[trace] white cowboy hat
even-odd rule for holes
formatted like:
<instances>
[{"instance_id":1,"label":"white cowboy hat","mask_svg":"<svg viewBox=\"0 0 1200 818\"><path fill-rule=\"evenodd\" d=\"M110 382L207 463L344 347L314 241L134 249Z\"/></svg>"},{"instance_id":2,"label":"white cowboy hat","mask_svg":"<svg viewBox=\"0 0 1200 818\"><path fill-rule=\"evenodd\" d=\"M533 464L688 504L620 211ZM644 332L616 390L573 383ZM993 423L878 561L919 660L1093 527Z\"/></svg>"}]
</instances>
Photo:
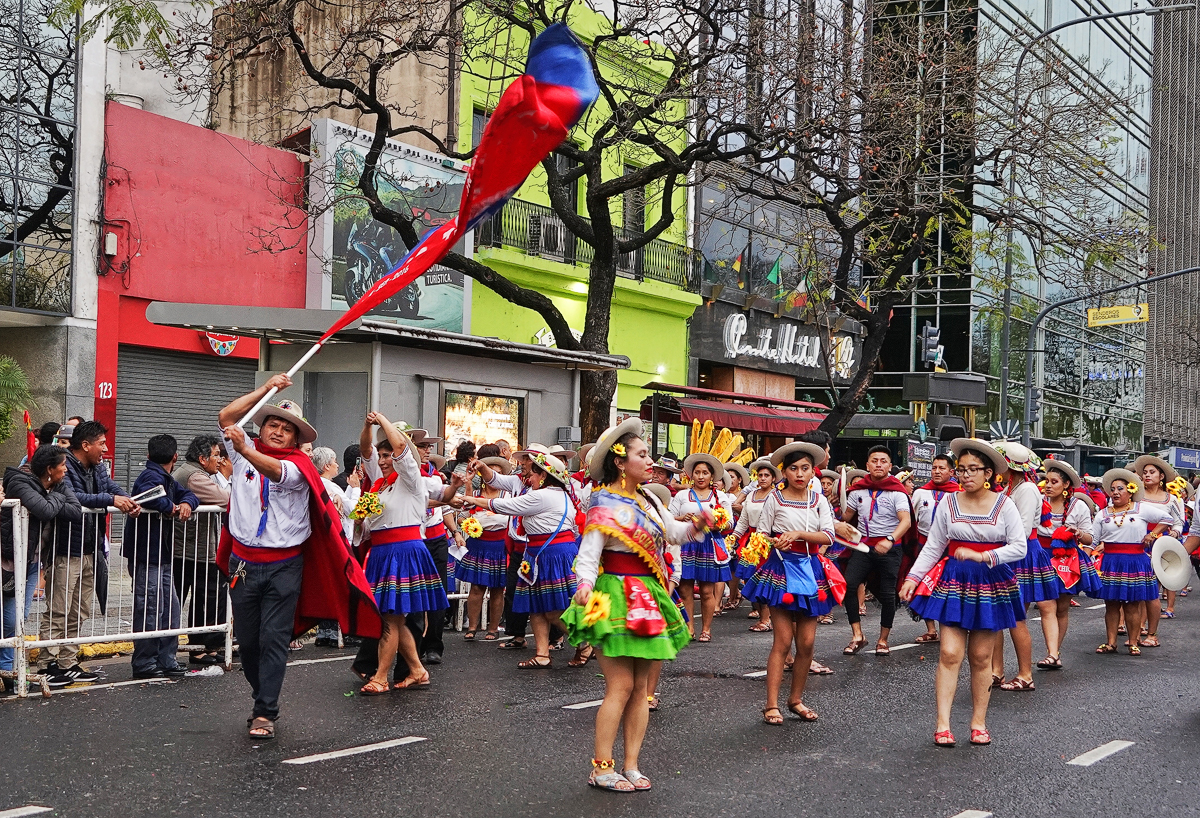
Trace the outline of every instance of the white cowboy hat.
<instances>
[{"instance_id":1,"label":"white cowboy hat","mask_svg":"<svg viewBox=\"0 0 1200 818\"><path fill-rule=\"evenodd\" d=\"M603 466L606 454L621 437L632 432L640 435L642 431L642 424L640 418L631 417L614 426L610 427L600 434L588 455L592 455L588 462L588 473L592 480L598 483L603 481L604 470Z\"/></svg>"},{"instance_id":2,"label":"white cowboy hat","mask_svg":"<svg viewBox=\"0 0 1200 818\"><path fill-rule=\"evenodd\" d=\"M642 485L641 488L648 493L653 495L661 504L664 510L671 504L672 497L670 490L667 486L659 483L648 483Z\"/></svg>"},{"instance_id":3,"label":"white cowboy hat","mask_svg":"<svg viewBox=\"0 0 1200 818\"><path fill-rule=\"evenodd\" d=\"M753 474L756 478L759 471L766 469L772 473L774 482L780 480L782 475L778 467L774 464L770 462L769 458L759 458L748 465L747 468L748 473Z\"/></svg>"},{"instance_id":4,"label":"white cowboy hat","mask_svg":"<svg viewBox=\"0 0 1200 818\"><path fill-rule=\"evenodd\" d=\"M1059 472L1067 478L1072 489L1077 489L1082 485L1080 477L1075 469L1069 464L1064 461L1052 459L1043 461L1043 465L1047 472L1054 470Z\"/></svg>"},{"instance_id":5,"label":"white cowboy hat","mask_svg":"<svg viewBox=\"0 0 1200 818\"><path fill-rule=\"evenodd\" d=\"M1179 591L1186 587L1192 579L1193 571L1188 553L1178 539L1168 536L1158 537L1153 546L1151 560L1154 572L1160 584L1169 591Z\"/></svg>"},{"instance_id":6,"label":"white cowboy hat","mask_svg":"<svg viewBox=\"0 0 1200 818\"><path fill-rule=\"evenodd\" d=\"M304 418L300 405L289 399L285 399L274 405L268 404L259 409L250 419L260 430L267 419L271 417L277 417L293 425L297 430L297 444L309 443L317 440L317 431Z\"/></svg>"},{"instance_id":7,"label":"white cowboy hat","mask_svg":"<svg viewBox=\"0 0 1200 818\"><path fill-rule=\"evenodd\" d=\"M1133 483L1138 486L1138 491L1131 496L1131 500L1138 501L1142 498L1143 490L1141 477L1128 469L1122 468L1114 468L1105 472L1102 478L1103 491L1107 496L1111 491L1112 483L1119 480L1129 483Z\"/></svg>"},{"instance_id":8,"label":"white cowboy hat","mask_svg":"<svg viewBox=\"0 0 1200 818\"><path fill-rule=\"evenodd\" d=\"M550 454L550 448L540 443L530 443L526 449L518 450L512 452L512 456L523 455L531 457L537 454Z\"/></svg>"},{"instance_id":9,"label":"white cowboy hat","mask_svg":"<svg viewBox=\"0 0 1200 818\"><path fill-rule=\"evenodd\" d=\"M823 479L830 479L836 482L841 479L841 473L833 469L826 468L821 470L818 476Z\"/></svg>"},{"instance_id":10,"label":"white cowboy hat","mask_svg":"<svg viewBox=\"0 0 1200 818\"><path fill-rule=\"evenodd\" d=\"M488 466L492 469L504 475L511 474L513 466L511 462L505 458L497 456L484 458L480 461Z\"/></svg>"},{"instance_id":11,"label":"white cowboy hat","mask_svg":"<svg viewBox=\"0 0 1200 818\"><path fill-rule=\"evenodd\" d=\"M1162 484L1164 489L1166 484L1171 482L1178 478L1176 470L1165 461L1158 457L1149 454L1138 457L1129 468L1140 477L1143 473L1143 470L1146 465L1151 465L1155 466L1165 475Z\"/></svg>"},{"instance_id":12,"label":"white cowboy hat","mask_svg":"<svg viewBox=\"0 0 1200 818\"><path fill-rule=\"evenodd\" d=\"M727 472L732 471L740 476L742 488L747 488L751 481L748 470L739 463L729 462L724 467Z\"/></svg>"},{"instance_id":13,"label":"white cowboy hat","mask_svg":"<svg viewBox=\"0 0 1200 818\"><path fill-rule=\"evenodd\" d=\"M800 452L809 455L815 465L824 461L826 455L823 448L814 444L798 441L780 447L770 454L770 462L775 465L781 467L784 459L793 452Z\"/></svg>"},{"instance_id":14,"label":"white cowboy hat","mask_svg":"<svg viewBox=\"0 0 1200 818\"><path fill-rule=\"evenodd\" d=\"M958 438L950 442L950 449L957 461L965 450L974 450L990 461L995 475L1005 474L1009 469L1009 462L1004 455L989 443L977 438Z\"/></svg>"},{"instance_id":15,"label":"white cowboy hat","mask_svg":"<svg viewBox=\"0 0 1200 818\"><path fill-rule=\"evenodd\" d=\"M707 465L713 477L713 484L723 483L724 477L724 465L714 456L710 454L701 452L697 452L687 456L684 461L683 466L684 473L691 479L694 470L697 465L701 463Z\"/></svg>"},{"instance_id":16,"label":"white cowboy hat","mask_svg":"<svg viewBox=\"0 0 1200 818\"><path fill-rule=\"evenodd\" d=\"M1079 500L1087 505L1093 518L1098 511L1098 507L1095 501L1085 492L1077 492L1072 493L1071 498Z\"/></svg>"},{"instance_id":17,"label":"white cowboy hat","mask_svg":"<svg viewBox=\"0 0 1200 818\"><path fill-rule=\"evenodd\" d=\"M581 465L586 468L590 461L590 455L595 446L595 443L586 443L581 446L577 453Z\"/></svg>"}]
</instances>

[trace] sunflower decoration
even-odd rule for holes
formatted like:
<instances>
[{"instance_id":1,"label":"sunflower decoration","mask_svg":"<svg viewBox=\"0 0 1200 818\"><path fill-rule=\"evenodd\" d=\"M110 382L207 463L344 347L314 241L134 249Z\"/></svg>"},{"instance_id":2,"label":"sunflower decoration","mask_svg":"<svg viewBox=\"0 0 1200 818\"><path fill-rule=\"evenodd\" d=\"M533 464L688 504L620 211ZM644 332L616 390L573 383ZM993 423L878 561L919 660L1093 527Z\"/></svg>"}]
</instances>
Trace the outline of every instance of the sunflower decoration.
<instances>
[{"instance_id":1,"label":"sunflower decoration","mask_svg":"<svg viewBox=\"0 0 1200 818\"><path fill-rule=\"evenodd\" d=\"M720 531L728 530L731 522L729 512L722 506L718 506L713 510L714 524L714 529Z\"/></svg>"},{"instance_id":2,"label":"sunflower decoration","mask_svg":"<svg viewBox=\"0 0 1200 818\"><path fill-rule=\"evenodd\" d=\"M732 550L736 549L736 545L737 541L735 536L732 533L727 535L724 539L725 544L728 549Z\"/></svg>"},{"instance_id":3,"label":"sunflower decoration","mask_svg":"<svg viewBox=\"0 0 1200 818\"><path fill-rule=\"evenodd\" d=\"M1128 493L1131 497L1135 495L1139 492L1141 488L1139 484L1135 481L1127 481L1127 489Z\"/></svg>"},{"instance_id":4,"label":"sunflower decoration","mask_svg":"<svg viewBox=\"0 0 1200 818\"><path fill-rule=\"evenodd\" d=\"M618 442L613 444L610 448L615 455L619 457L625 457L627 453L626 448L624 445Z\"/></svg>"},{"instance_id":5,"label":"sunflower decoration","mask_svg":"<svg viewBox=\"0 0 1200 818\"><path fill-rule=\"evenodd\" d=\"M350 514L350 518L354 520L360 520L379 515L385 509L382 502L377 492L364 492L360 497Z\"/></svg>"},{"instance_id":6,"label":"sunflower decoration","mask_svg":"<svg viewBox=\"0 0 1200 818\"><path fill-rule=\"evenodd\" d=\"M771 542L769 538L760 532L754 532L750 537L742 553L743 558L748 564L761 565L769 555L771 547Z\"/></svg>"},{"instance_id":7,"label":"sunflower decoration","mask_svg":"<svg viewBox=\"0 0 1200 818\"><path fill-rule=\"evenodd\" d=\"M1166 489L1172 494L1182 499L1185 498L1186 494L1187 481L1181 477L1177 477L1176 479L1166 484Z\"/></svg>"},{"instance_id":8,"label":"sunflower decoration","mask_svg":"<svg viewBox=\"0 0 1200 818\"><path fill-rule=\"evenodd\" d=\"M591 627L603 620L609 618L611 611L611 597L606 593L592 590L583 611L582 624L586 627Z\"/></svg>"},{"instance_id":9,"label":"sunflower decoration","mask_svg":"<svg viewBox=\"0 0 1200 818\"><path fill-rule=\"evenodd\" d=\"M477 539L482 536L484 530L482 524L474 517L467 517L462 522L460 527L464 535L470 539Z\"/></svg>"}]
</instances>

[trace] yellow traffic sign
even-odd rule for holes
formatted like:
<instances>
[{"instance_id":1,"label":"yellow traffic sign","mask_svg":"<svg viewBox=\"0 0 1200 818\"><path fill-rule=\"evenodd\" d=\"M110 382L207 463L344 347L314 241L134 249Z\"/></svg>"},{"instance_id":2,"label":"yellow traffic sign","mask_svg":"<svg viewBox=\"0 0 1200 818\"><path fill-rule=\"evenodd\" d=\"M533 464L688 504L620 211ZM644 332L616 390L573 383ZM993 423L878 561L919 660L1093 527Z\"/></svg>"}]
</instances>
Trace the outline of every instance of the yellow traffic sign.
<instances>
[{"instance_id":1,"label":"yellow traffic sign","mask_svg":"<svg viewBox=\"0 0 1200 818\"><path fill-rule=\"evenodd\" d=\"M1111 307L1091 308L1087 309L1088 326L1092 327L1144 322L1148 322L1148 304L1144 303L1112 306Z\"/></svg>"}]
</instances>

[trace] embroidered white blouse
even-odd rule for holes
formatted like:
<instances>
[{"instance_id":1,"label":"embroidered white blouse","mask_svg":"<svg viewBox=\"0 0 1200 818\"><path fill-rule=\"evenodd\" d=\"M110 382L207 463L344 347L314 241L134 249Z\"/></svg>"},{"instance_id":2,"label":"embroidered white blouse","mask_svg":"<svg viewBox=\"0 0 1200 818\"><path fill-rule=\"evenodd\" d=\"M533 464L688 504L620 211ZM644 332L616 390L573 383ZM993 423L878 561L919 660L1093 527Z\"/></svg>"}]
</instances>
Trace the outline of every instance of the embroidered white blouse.
<instances>
[{"instance_id":1,"label":"embroidered white blouse","mask_svg":"<svg viewBox=\"0 0 1200 818\"><path fill-rule=\"evenodd\" d=\"M1120 543L1126 544L1141 543L1152 528L1161 523L1171 523L1173 517L1165 504L1134 502L1122 512L1115 512L1110 505L1099 512L1093 524L1094 538L1103 544Z\"/></svg>"},{"instance_id":2,"label":"embroidered white blouse","mask_svg":"<svg viewBox=\"0 0 1200 818\"><path fill-rule=\"evenodd\" d=\"M806 499L801 501L787 499L780 490L774 489L764 502L760 513L758 530L769 536L777 536L788 531L818 532L827 535L831 544L834 537L834 523L831 506L822 494L809 489Z\"/></svg>"},{"instance_id":3,"label":"embroidered white blouse","mask_svg":"<svg viewBox=\"0 0 1200 818\"><path fill-rule=\"evenodd\" d=\"M490 509L497 514L521 517L526 534L549 534L559 531L576 533L575 520L575 507L567 493L557 486L530 490L516 496L496 498L489 501Z\"/></svg>"},{"instance_id":4,"label":"embroidered white blouse","mask_svg":"<svg viewBox=\"0 0 1200 818\"><path fill-rule=\"evenodd\" d=\"M707 497L701 496L699 492L693 489L682 489L673 497L668 509L668 513L675 518L682 516L699 515L702 507L706 509L711 513L719 506L723 507L731 520L734 518L728 496L711 488Z\"/></svg>"},{"instance_id":5,"label":"embroidered white blouse","mask_svg":"<svg viewBox=\"0 0 1200 818\"><path fill-rule=\"evenodd\" d=\"M1081 533L1092 535L1093 531L1093 519L1089 508L1086 503L1074 496L1067 498L1063 513L1057 513L1051 510L1051 519L1049 524L1044 526L1039 524L1037 533L1042 536L1052 536L1055 530L1061 526L1073 528Z\"/></svg>"},{"instance_id":6,"label":"embroidered white blouse","mask_svg":"<svg viewBox=\"0 0 1200 818\"><path fill-rule=\"evenodd\" d=\"M735 538L739 538L751 528L759 530L762 509L767 499L758 500L754 499L760 490L756 488L746 494L741 513L734 531ZM767 489L767 498L775 489Z\"/></svg>"},{"instance_id":7,"label":"embroidered white blouse","mask_svg":"<svg viewBox=\"0 0 1200 818\"><path fill-rule=\"evenodd\" d=\"M943 508L934 518L927 540L906 579L920 581L946 553L950 540L983 543L1005 543L984 553L988 564L995 565L1019 561L1027 554L1028 534L1016 505L1010 497L1000 494L988 515L970 515L960 510L958 503L959 493L954 493L942 502Z\"/></svg>"}]
</instances>

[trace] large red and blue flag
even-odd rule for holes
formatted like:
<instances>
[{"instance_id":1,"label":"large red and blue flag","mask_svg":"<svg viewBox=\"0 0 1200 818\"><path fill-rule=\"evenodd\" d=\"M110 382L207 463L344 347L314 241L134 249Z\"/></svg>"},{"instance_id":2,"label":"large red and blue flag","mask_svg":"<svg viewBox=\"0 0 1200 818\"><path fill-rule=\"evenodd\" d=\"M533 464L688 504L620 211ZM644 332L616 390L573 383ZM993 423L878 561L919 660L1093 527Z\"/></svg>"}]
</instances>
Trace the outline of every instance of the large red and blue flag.
<instances>
[{"instance_id":1,"label":"large red and blue flag","mask_svg":"<svg viewBox=\"0 0 1200 818\"><path fill-rule=\"evenodd\" d=\"M600 94L585 50L564 23L552 25L534 39L528 54L526 72L511 83L501 97L486 126L467 175L457 217L427 233L405 256L394 270L369 289L320 339L321 343L407 286L445 256L457 241L479 223L498 212L538 164L565 140L570 130Z\"/></svg>"}]
</instances>

